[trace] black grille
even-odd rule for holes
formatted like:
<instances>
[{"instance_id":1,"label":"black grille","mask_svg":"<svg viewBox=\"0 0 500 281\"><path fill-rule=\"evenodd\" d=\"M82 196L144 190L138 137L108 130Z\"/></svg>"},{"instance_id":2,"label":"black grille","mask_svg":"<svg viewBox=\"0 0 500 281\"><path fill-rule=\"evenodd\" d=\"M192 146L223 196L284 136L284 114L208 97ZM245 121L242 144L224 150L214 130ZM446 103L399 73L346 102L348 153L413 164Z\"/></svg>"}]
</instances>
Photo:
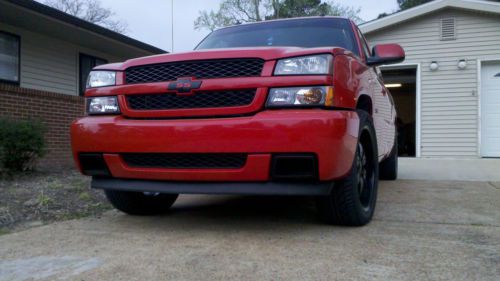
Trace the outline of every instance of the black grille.
<instances>
[{"instance_id":1,"label":"black grille","mask_svg":"<svg viewBox=\"0 0 500 281\"><path fill-rule=\"evenodd\" d=\"M263 68L264 61L260 59L232 59L228 60L220 60L198 61L179 62L140 66L126 69L126 84L168 81L174 81L181 77L194 77L200 79L220 78L241 77L249 77L260 76Z\"/></svg>"},{"instance_id":2,"label":"black grille","mask_svg":"<svg viewBox=\"0 0 500 281\"><path fill-rule=\"evenodd\" d=\"M251 104L256 94L256 89L251 90L225 91L203 92L198 92L193 95L178 95L174 93L160 94L134 95L127 96L127 101L130 108L134 110L162 110L177 109L200 108L207 108L228 107L243 106Z\"/></svg>"},{"instance_id":3,"label":"black grille","mask_svg":"<svg viewBox=\"0 0 500 281\"><path fill-rule=\"evenodd\" d=\"M231 153L221 153L201 154L179 153L128 153L126 154L122 154L123 159L128 166L135 167L158 168L167 168L188 169L192 168L205 169L215 169L220 168L231 169L235 169L243 167L246 164L247 154Z\"/></svg>"}]
</instances>

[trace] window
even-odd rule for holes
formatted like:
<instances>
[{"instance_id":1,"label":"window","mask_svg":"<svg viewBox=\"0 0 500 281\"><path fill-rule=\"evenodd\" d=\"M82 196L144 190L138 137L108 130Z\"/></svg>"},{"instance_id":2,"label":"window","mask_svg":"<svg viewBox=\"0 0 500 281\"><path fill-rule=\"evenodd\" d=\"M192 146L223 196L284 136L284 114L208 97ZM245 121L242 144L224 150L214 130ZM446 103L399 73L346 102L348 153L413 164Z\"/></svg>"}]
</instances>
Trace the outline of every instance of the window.
<instances>
[{"instance_id":1,"label":"window","mask_svg":"<svg viewBox=\"0 0 500 281\"><path fill-rule=\"evenodd\" d=\"M108 63L108 61L103 59L84 54L80 54L79 63L79 76L80 94L82 97L85 91L88 77L88 76L91 70L96 66Z\"/></svg>"},{"instance_id":2,"label":"window","mask_svg":"<svg viewBox=\"0 0 500 281\"><path fill-rule=\"evenodd\" d=\"M0 30L0 81L5 82L14 83L18 84L20 81L20 37L9 33L1 32Z\"/></svg>"},{"instance_id":3,"label":"window","mask_svg":"<svg viewBox=\"0 0 500 281\"><path fill-rule=\"evenodd\" d=\"M362 49L364 53L366 58L370 57L372 55L369 47L367 42L365 38L359 29L358 30L358 35L360 40L361 46Z\"/></svg>"},{"instance_id":4,"label":"window","mask_svg":"<svg viewBox=\"0 0 500 281\"><path fill-rule=\"evenodd\" d=\"M196 48L197 49L231 48L246 47L273 46L291 46L307 48L338 46L354 52L357 56L359 52L355 43L355 38L350 21L338 18L303 18L299 19L280 21L268 21L252 24L238 25L217 30L209 34Z\"/></svg>"}]
</instances>

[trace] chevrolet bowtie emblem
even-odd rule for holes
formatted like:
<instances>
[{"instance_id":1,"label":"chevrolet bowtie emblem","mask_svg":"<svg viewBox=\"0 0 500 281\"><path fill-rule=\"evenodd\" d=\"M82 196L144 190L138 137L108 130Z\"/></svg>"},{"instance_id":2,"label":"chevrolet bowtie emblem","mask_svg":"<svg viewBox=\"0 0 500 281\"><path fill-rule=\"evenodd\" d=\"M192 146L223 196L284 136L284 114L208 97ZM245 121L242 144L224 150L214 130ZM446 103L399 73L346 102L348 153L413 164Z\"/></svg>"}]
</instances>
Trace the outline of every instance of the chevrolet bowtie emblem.
<instances>
[{"instance_id":1,"label":"chevrolet bowtie emblem","mask_svg":"<svg viewBox=\"0 0 500 281\"><path fill-rule=\"evenodd\" d=\"M168 86L168 90L175 91L179 94L192 93L193 88L194 89L199 89L202 83L203 82L199 80L195 81L191 78L178 78L177 81L171 82L170 82Z\"/></svg>"}]
</instances>

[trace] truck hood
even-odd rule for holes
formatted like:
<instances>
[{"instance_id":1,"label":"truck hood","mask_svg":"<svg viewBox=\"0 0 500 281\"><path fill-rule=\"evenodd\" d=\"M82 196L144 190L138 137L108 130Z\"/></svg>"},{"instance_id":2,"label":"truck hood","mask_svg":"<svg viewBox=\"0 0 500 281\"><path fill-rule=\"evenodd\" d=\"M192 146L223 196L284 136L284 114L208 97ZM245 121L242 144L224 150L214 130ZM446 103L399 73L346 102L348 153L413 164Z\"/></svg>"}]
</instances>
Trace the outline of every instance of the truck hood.
<instances>
[{"instance_id":1,"label":"truck hood","mask_svg":"<svg viewBox=\"0 0 500 281\"><path fill-rule=\"evenodd\" d=\"M273 60L281 58L300 56L324 53L330 53L335 55L341 53L348 53L345 49L337 47L305 48L292 47L253 47L249 48L237 48L221 49L199 50L178 53L157 55L132 59L126 61L122 63L116 63L97 66L95 69L108 70L115 70L119 71L124 70L130 67L142 65L163 63L181 61L218 59L243 58L260 58L266 60Z\"/></svg>"}]
</instances>

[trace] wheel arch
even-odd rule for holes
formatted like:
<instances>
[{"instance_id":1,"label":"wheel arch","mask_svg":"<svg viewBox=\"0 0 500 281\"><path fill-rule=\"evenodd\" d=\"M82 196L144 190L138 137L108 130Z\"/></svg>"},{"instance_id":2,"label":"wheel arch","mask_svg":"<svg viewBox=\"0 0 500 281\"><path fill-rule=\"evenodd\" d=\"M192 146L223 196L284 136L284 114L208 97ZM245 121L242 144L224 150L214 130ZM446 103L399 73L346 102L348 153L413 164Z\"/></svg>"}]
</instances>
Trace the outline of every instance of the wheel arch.
<instances>
[{"instance_id":1,"label":"wheel arch","mask_svg":"<svg viewBox=\"0 0 500 281\"><path fill-rule=\"evenodd\" d=\"M363 94L359 96L357 101L356 108L358 110L362 110L366 112L371 116L373 116L373 105L372 98L369 96L365 94Z\"/></svg>"}]
</instances>

